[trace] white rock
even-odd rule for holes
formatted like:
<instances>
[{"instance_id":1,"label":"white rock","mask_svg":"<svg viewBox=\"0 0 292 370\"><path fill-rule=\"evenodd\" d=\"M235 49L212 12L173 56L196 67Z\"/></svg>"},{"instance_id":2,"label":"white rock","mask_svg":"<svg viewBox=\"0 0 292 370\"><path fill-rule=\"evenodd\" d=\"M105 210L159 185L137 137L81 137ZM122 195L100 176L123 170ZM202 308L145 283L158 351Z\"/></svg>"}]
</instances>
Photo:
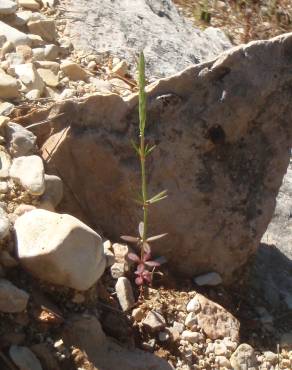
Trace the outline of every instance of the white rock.
<instances>
[{"instance_id":1,"label":"white rock","mask_svg":"<svg viewBox=\"0 0 292 370\"><path fill-rule=\"evenodd\" d=\"M24 8L27 9L33 10L37 10L40 9L40 5L37 1L33 0L18 0L19 5Z\"/></svg>"},{"instance_id":2,"label":"white rock","mask_svg":"<svg viewBox=\"0 0 292 370\"><path fill-rule=\"evenodd\" d=\"M125 272L125 263L115 262L110 268L111 272L111 276L115 279L117 279L123 276L124 276Z\"/></svg>"},{"instance_id":3,"label":"white rock","mask_svg":"<svg viewBox=\"0 0 292 370\"><path fill-rule=\"evenodd\" d=\"M45 174L45 191L41 198L41 202L48 201L55 207L60 203L63 197L63 182L60 177L59 177L55 175L49 175Z\"/></svg>"},{"instance_id":4,"label":"white rock","mask_svg":"<svg viewBox=\"0 0 292 370\"><path fill-rule=\"evenodd\" d=\"M201 307L199 302L196 298L196 297L192 298L188 303L186 308L187 310L187 312L192 312L197 313L199 312Z\"/></svg>"},{"instance_id":5,"label":"white rock","mask_svg":"<svg viewBox=\"0 0 292 370\"><path fill-rule=\"evenodd\" d=\"M164 328L166 324L166 322L164 318L161 314L157 312L152 310L153 311L149 311L146 317L143 321L143 325L149 328L150 330L155 331L159 331L159 330Z\"/></svg>"},{"instance_id":6,"label":"white rock","mask_svg":"<svg viewBox=\"0 0 292 370\"><path fill-rule=\"evenodd\" d=\"M26 347L16 346L17 345L12 345L9 350L9 354L14 363L15 363L20 370L42 370L42 367L40 362L38 359L30 349Z\"/></svg>"},{"instance_id":7,"label":"white rock","mask_svg":"<svg viewBox=\"0 0 292 370\"><path fill-rule=\"evenodd\" d=\"M39 99L41 96L41 92L39 90L35 89L34 89L32 90L31 90L25 94L25 95L28 100L33 100L31 101Z\"/></svg>"},{"instance_id":8,"label":"white rock","mask_svg":"<svg viewBox=\"0 0 292 370\"><path fill-rule=\"evenodd\" d=\"M60 214L38 209L25 213L16 220L15 225L17 240L17 249L21 264L31 273L35 276L49 282L83 291L89 289L100 277L104 271L106 262L103 252L102 241L99 235L86 225L73 216L65 214Z\"/></svg>"},{"instance_id":9,"label":"white rock","mask_svg":"<svg viewBox=\"0 0 292 370\"><path fill-rule=\"evenodd\" d=\"M224 344L225 343L219 340L216 340L214 344L214 351L215 355L220 356L227 356L228 352L226 345Z\"/></svg>"},{"instance_id":10,"label":"white rock","mask_svg":"<svg viewBox=\"0 0 292 370\"><path fill-rule=\"evenodd\" d=\"M234 352L236 349L238 345L236 342L231 340L231 338L227 337L226 336L223 340L224 344L225 344L226 348L232 352Z\"/></svg>"},{"instance_id":11,"label":"white rock","mask_svg":"<svg viewBox=\"0 0 292 370\"><path fill-rule=\"evenodd\" d=\"M127 74L128 68L127 63L124 61L122 61L120 62L113 67L112 72L114 74L116 74L122 77L123 77Z\"/></svg>"},{"instance_id":12,"label":"white rock","mask_svg":"<svg viewBox=\"0 0 292 370\"><path fill-rule=\"evenodd\" d=\"M7 116L11 114L14 108L14 104L7 102L2 102L4 103L0 103L0 116Z\"/></svg>"},{"instance_id":13,"label":"white rock","mask_svg":"<svg viewBox=\"0 0 292 370\"><path fill-rule=\"evenodd\" d=\"M123 311L127 311L133 307L135 303L135 301L131 284L129 280L125 277L119 277L117 281L115 288L120 305L121 306Z\"/></svg>"},{"instance_id":14,"label":"white rock","mask_svg":"<svg viewBox=\"0 0 292 370\"><path fill-rule=\"evenodd\" d=\"M184 324L176 321L174 321L173 324L173 329L175 329L180 335L184 330Z\"/></svg>"},{"instance_id":15,"label":"white rock","mask_svg":"<svg viewBox=\"0 0 292 370\"><path fill-rule=\"evenodd\" d=\"M0 179L7 178L9 175L9 170L11 166L11 157L5 151L1 150L0 151Z\"/></svg>"},{"instance_id":16,"label":"white rock","mask_svg":"<svg viewBox=\"0 0 292 370\"><path fill-rule=\"evenodd\" d=\"M230 362L233 370L244 370L247 368L257 368L257 361L254 349L249 345L247 344L241 344L237 349L232 355L230 359Z\"/></svg>"},{"instance_id":17,"label":"white rock","mask_svg":"<svg viewBox=\"0 0 292 370\"><path fill-rule=\"evenodd\" d=\"M220 275L216 272L211 272L206 274L198 276L199 277L194 278L194 281L197 285L202 286L216 286L222 283L222 279Z\"/></svg>"},{"instance_id":18,"label":"white rock","mask_svg":"<svg viewBox=\"0 0 292 370\"><path fill-rule=\"evenodd\" d=\"M60 68L65 74L67 76L72 80L75 81L82 80L86 80L88 76L87 72L84 70L83 70L81 66L74 62L66 61L65 61L61 64Z\"/></svg>"},{"instance_id":19,"label":"white rock","mask_svg":"<svg viewBox=\"0 0 292 370\"><path fill-rule=\"evenodd\" d=\"M22 27L26 25L31 18L32 17L32 13L30 10L26 10L24 11L20 11L15 14L15 18L9 23L14 27Z\"/></svg>"},{"instance_id":20,"label":"white rock","mask_svg":"<svg viewBox=\"0 0 292 370\"><path fill-rule=\"evenodd\" d=\"M270 351L265 351L264 354L265 360L271 364L274 365L276 365L278 360L278 356L277 354Z\"/></svg>"},{"instance_id":21,"label":"white rock","mask_svg":"<svg viewBox=\"0 0 292 370\"><path fill-rule=\"evenodd\" d=\"M134 320L138 322L139 322L143 319L144 315L144 310L142 308L138 307L134 309L133 308L132 314L131 314Z\"/></svg>"},{"instance_id":22,"label":"white rock","mask_svg":"<svg viewBox=\"0 0 292 370\"><path fill-rule=\"evenodd\" d=\"M20 95L18 89L17 80L7 74L2 70L0 70L0 98L5 99L11 99L18 98Z\"/></svg>"},{"instance_id":23,"label":"white rock","mask_svg":"<svg viewBox=\"0 0 292 370\"><path fill-rule=\"evenodd\" d=\"M215 363L219 366L220 370L221 368L225 368L230 369L231 367L230 361L225 357L223 356L216 356L215 361Z\"/></svg>"},{"instance_id":24,"label":"white rock","mask_svg":"<svg viewBox=\"0 0 292 370\"><path fill-rule=\"evenodd\" d=\"M8 217L5 211L1 208L0 209L0 240L4 239L9 234L10 224Z\"/></svg>"},{"instance_id":25,"label":"white rock","mask_svg":"<svg viewBox=\"0 0 292 370\"><path fill-rule=\"evenodd\" d=\"M45 85L42 79L38 73L35 67L32 63L25 63L27 64L16 65L15 68L15 72L21 81L27 88L27 90L31 90L35 89L40 91L41 95L43 91L45 86Z\"/></svg>"},{"instance_id":26,"label":"white rock","mask_svg":"<svg viewBox=\"0 0 292 370\"><path fill-rule=\"evenodd\" d=\"M45 48L43 47L37 47L32 49L33 61L44 61L45 59Z\"/></svg>"},{"instance_id":27,"label":"white rock","mask_svg":"<svg viewBox=\"0 0 292 370\"><path fill-rule=\"evenodd\" d=\"M18 157L30 154L35 150L36 137L33 133L17 123L9 122L6 127L6 135L5 135L9 142L9 151L14 157Z\"/></svg>"},{"instance_id":28,"label":"white rock","mask_svg":"<svg viewBox=\"0 0 292 370\"><path fill-rule=\"evenodd\" d=\"M49 44L45 46L45 50L44 51L45 55L45 59L49 61L53 61L57 59L59 55L60 49L59 47L54 44Z\"/></svg>"},{"instance_id":29,"label":"white rock","mask_svg":"<svg viewBox=\"0 0 292 370\"><path fill-rule=\"evenodd\" d=\"M28 24L28 28L30 32L30 33L38 35L43 39L47 41L48 42L54 42L56 39L57 34L56 31L55 24L54 20L44 19L38 19L40 20L33 21L29 21Z\"/></svg>"},{"instance_id":30,"label":"white rock","mask_svg":"<svg viewBox=\"0 0 292 370\"><path fill-rule=\"evenodd\" d=\"M193 312L189 312L185 320L185 326L189 328L191 328L195 325L197 325L197 321L196 314Z\"/></svg>"},{"instance_id":31,"label":"white rock","mask_svg":"<svg viewBox=\"0 0 292 370\"><path fill-rule=\"evenodd\" d=\"M29 296L26 292L18 288L9 281L5 279L0 279L0 311L8 313L14 313L21 312L25 310L28 302Z\"/></svg>"},{"instance_id":32,"label":"white rock","mask_svg":"<svg viewBox=\"0 0 292 370\"><path fill-rule=\"evenodd\" d=\"M59 100L63 100L73 98L75 95L76 97L76 91L73 89L64 89L62 93L60 95L58 99Z\"/></svg>"},{"instance_id":33,"label":"white rock","mask_svg":"<svg viewBox=\"0 0 292 370\"><path fill-rule=\"evenodd\" d=\"M37 156L34 155L30 156L24 156L13 159L12 165L10 169L10 175L13 180L22 185L30 194L35 195L41 195L45 191L44 168L43 162L41 158Z\"/></svg>"},{"instance_id":34,"label":"white rock","mask_svg":"<svg viewBox=\"0 0 292 370\"><path fill-rule=\"evenodd\" d=\"M115 262L115 258L114 254L112 250L111 243L109 240L107 240L103 242L104 253L106 257L107 263L107 267L108 267L112 266Z\"/></svg>"},{"instance_id":35,"label":"white rock","mask_svg":"<svg viewBox=\"0 0 292 370\"><path fill-rule=\"evenodd\" d=\"M16 12L17 8L17 4L15 2L8 0L0 0L0 13L1 15L5 15L14 14Z\"/></svg>"},{"instance_id":36,"label":"white rock","mask_svg":"<svg viewBox=\"0 0 292 370\"><path fill-rule=\"evenodd\" d=\"M22 45L22 44L26 45L30 45L30 40L28 36L24 33L16 29L1 21L0 22L0 35L4 35L6 37L7 41L10 41L14 46L18 45Z\"/></svg>"},{"instance_id":37,"label":"white rock","mask_svg":"<svg viewBox=\"0 0 292 370\"><path fill-rule=\"evenodd\" d=\"M59 85L59 81L58 74L53 71L49 69L42 68L38 68L37 70L42 79L45 83L48 86L52 87L56 87Z\"/></svg>"},{"instance_id":38,"label":"white rock","mask_svg":"<svg viewBox=\"0 0 292 370\"><path fill-rule=\"evenodd\" d=\"M6 181L0 181L0 193L5 194L7 193L9 189L8 184Z\"/></svg>"},{"instance_id":39,"label":"white rock","mask_svg":"<svg viewBox=\"0 0 292 370\"><path fill-rule=\"evenodd\" d=\"M182 338L183 339L193 344L196 343L202 342L204 340L204 336L200 333L187 330L183 331L183 332L181 336Z\"/></svg>"}]
</instances>

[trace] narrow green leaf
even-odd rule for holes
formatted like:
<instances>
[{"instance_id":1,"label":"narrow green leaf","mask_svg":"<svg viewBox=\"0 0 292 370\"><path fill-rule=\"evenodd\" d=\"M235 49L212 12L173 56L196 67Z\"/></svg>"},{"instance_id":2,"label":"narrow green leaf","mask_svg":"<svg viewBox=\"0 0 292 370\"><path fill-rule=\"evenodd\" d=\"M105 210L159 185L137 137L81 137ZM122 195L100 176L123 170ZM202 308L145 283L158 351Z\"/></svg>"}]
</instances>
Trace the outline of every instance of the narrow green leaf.
<instances>
[{"instance_id":1,"label":"narrow green leaf","mask_svg":"<svg viewBox=\"0 0 292 370\"><path fill-rule=\"evenodd\" d=\"M139 126L140 130L140 134L141 136L144 132L146 123L146 103L145 82L145 61L143 52L140 53L139 62L139 114L140 122Z\"/></svg>"},{"instance_id":2,"label":"narrow green leaf","mask_svg":"<svg viewBox=\"0 0 292 370\"><path fill-rule=\"evenodd\" d=\"M140 154L140 149L136 143L135 144L134 140L131 140L131 143L135 151L136 151L139 157Z\"/></svg>"},{"instance_id":3,"label":"narrow green leaf","mask_svg":"<svg viewBox=\"0 0 292 370\"><path fill-rule=\"evenodd\" d=\"M166 195L161 197L154 199L156 200L149 201L150 204L153 204L167 198L169 196Z\"/></svg>"},{"instance_id":4,"label":"narrow green leaf","mask_svg":"<svg viewBox=\"0 0 292 370\"><path fill-rule=\"evenodd\" d=\"M150 204L156 202L158 200L159 200L163 199L167 197L167 190L165 190L157 194L147 201L150 203Z\"/></svg>"},{"instance_id":5,"label":"narrow green leaf","mask_svg":"<svg viewBox=\"0 0 292 370\"><path fill-rule=\"evenodd\" d=\"M148 156L156 147L156 145L153 145L153 146L149 148L147 146L147 149L145 155Z\"/></svg>"}]
</instances>

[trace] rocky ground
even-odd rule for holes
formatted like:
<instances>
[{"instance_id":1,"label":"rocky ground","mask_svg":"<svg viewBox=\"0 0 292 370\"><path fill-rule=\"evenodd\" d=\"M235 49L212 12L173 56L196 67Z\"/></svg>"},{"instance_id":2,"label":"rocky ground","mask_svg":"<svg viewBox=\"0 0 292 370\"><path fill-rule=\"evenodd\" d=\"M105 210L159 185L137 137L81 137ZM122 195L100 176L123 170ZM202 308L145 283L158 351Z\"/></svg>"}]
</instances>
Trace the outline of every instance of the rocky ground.
<instances>
[{"instance_id":1,"label":"rocky ground","mask_svg":"<svg viewBox=\"0 0 292 370\"><path fill-rule=\"evenodd\" d=\"M101 237L75 217L55 212L63 196L63 185L60 177L46 174L46 163L37 147L38 138L33 134L35 125L46 125L44 121L25 128L18 124L28 112L39 111L57 101L88 96L96 92L114 92L125 97L137 90L136 82L129 72L131 64L112 55L102 55L75 50L66 31L63 3L57 5L53 0L19 0L17 5L11 0L0 0L1 67L0 72L0 158L1 162L0 179L0 240L1 245L0 260L0 368L33 370L160 369L188 370L193 369L287 369L292 369L292 335L291 298L284 275L292 274L290 261L281 262L281 271L275 271L275 275L265 275L271 280L263 281L263 271L267 268L261 257L268 254L272 262L281 257L272 247L263 245L251 268L241 282L228 289L222 287L220 274L211 273L192 279L178 279L163 265L151 288L145 289L141 297L133 282L133 267L127 257L130 247ZM283 297L277 296L277 288L281 282Z\"/></svg>"}]
</instances>

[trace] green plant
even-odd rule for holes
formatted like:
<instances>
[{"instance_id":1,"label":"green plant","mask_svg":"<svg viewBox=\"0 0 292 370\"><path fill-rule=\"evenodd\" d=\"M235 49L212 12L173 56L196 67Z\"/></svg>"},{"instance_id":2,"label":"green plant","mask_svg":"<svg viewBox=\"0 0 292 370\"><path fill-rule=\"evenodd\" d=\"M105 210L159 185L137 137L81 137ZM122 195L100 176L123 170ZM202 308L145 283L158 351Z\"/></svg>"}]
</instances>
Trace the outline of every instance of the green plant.
<instances>
[{"instance_id":1,"label":"green plant","mask_svg":"<svg viewBox=\"0 0 292 370\"><path fill-rule=\"evenodd\" d=\"M128 253L128 258L132 260L137 264L137 268L135 272L137 276L135 280L136 284L141 286L145 283L152 283L154 269L161 264L157 261L150 260L151 256L151 250L150 243L165 236L167 234L156 235L158 236L147 237L149 209L151 205L167 197L167 191L165 190L149 198L148 193L147 181L146 164L147 157L152 153L155 147L148 144L145 139L146 117L146 112L147 98L145 90L145 61L143 52L140 52L138 69L139 77L139 144L132 140L132 144L139 158L140 163L141 185L141 192L137 202L142 207L143 215L143 221L139 223L138 231L139 235L138 237L128 236L121 236L122 239L128 242L137 244L140 251L140 257L134 253Z\"/></svg>"}]
</instances>

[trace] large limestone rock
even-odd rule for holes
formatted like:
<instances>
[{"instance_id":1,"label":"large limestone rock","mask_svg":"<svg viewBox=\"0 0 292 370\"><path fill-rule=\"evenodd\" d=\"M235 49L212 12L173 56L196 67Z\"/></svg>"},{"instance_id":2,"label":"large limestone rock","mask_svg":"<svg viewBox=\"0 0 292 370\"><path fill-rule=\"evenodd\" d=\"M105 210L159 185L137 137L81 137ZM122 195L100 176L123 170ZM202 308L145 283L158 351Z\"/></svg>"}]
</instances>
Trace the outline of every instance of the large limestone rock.
<instances>
[{"instance_id":1,"label":"large limestone rock","mask_svg":"<svg viewBox=\"0 0 292 370\"><path fill-rule=\"evenodd\" d=\"M100 277L103 273L105 268L105 258L103 254L102 240L98 234L73 216L64 214L59 214L44 210L38 209L25 213L16 220L15 226L17 241L17 251L21 263L27 270L40 279L53 283L73 288L79 290L86 290L92 286Z\"/></svg>"},{"instance_id":2,"label":"large limestone rock","mask_svg":"<svg viewBox=\"0 0 292 370\"><path fill-rule=\"evenodd\" d=\"M117 1L107 0L70 0L67 4L67 12L74 17L74 22L70 22L67 27L71 35L71 39L76 49L92 51L97 51L101 54L109 52L111 55L115 55L125 59L133 64L136 54L144 49L147 61L148 72L151 77L160 77L169 75L182 70L191 64L208 60L215 57L221 52L231 47L231 43L221 30L211 27L203 31L194 28L192 21L184 19L178 12L172 0L121 0ZM78 13L78 20L74 15Z\"/></svg>"},{"instance_id":3,"label":"large limestone rock","mask_svg":"<svg viewBox=\"0 0 292 370\"><path fill-rule=\"evenodd\" d=\"M224 283L231 282L256 249L273 214L276 196L289 162L292 128L291 120L292 110L291 100L292 96L292 33L266 41L258 41L232 49L218 57L215 61L193 66L172 77L160 80L148 87L148 118L147 137L150 144L156 143L157 147L147 163L150 183L149 195L168 188L169 198L155 205L150 215L149 233L153 234L167 232L169 236L153 244L154 254L165 256L176 272L195 276L208 272L218 272L222 277ZM129 140L136 137L138 124L137 105L137 95L124 100L117 95L96 95L78 102L70 101L61 103L50 114L64 113L62 117L55 119L51 126L56 131L43 143L43 155L48 158L48 165L63 176L78 199L67 193L63 205L71 213L78 215L114 238L126 233L136 233L137 223L142 217L136 205L132 200L139 186L139 165Z\"/></svg>"}]
</instances>

